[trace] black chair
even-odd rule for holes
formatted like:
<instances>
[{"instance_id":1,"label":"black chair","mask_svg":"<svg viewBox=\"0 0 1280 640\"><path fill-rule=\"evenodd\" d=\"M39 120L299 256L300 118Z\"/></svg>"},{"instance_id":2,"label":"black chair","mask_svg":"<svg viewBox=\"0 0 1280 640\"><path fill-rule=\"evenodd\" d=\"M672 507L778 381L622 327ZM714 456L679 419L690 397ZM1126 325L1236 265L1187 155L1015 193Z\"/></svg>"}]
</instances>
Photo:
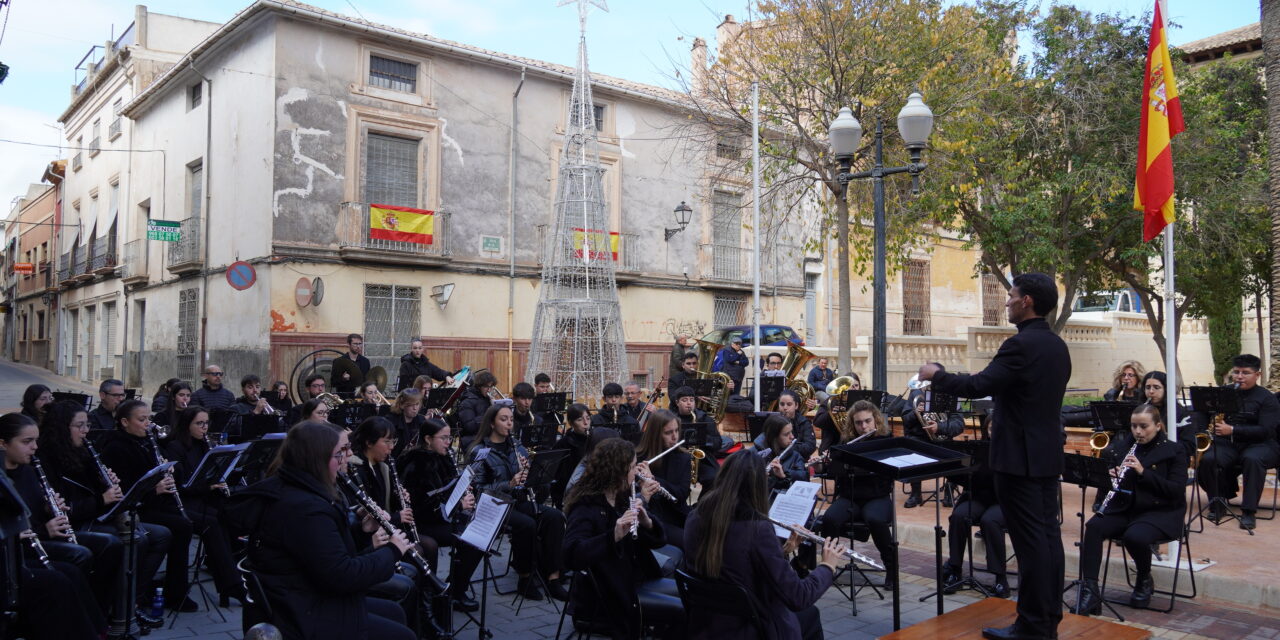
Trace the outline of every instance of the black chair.
<instances>
[{"instance_id":1,"label":"black chair","mask_svg":"<svg viewBox=\"0 0 1280 640\"><path fill-rule=\"evenodd\" d=\"M714 614L743 619L754 631L755 638L767 638L766 628L762 613L751 594L742 587L725 581L708 579L697 576L684 569L677 569L675 578L686 613L686 633L691 636L705 625L707 616Z\"/></svg>"},{"instance_id":2,"label":"black chair","mask_svg":"<svg viewBox=\"0 0 1280 640\"><path fill-rule=\"evenodd\" d=\"M1275 478L1272 480L1273 484L1271 488L1273 496L1272 504L1269 508L1259 505L1258 511L1269 511L1270 515L1267 516L1255 515L1258 520L1271 520L1275 518L1278 506L1277 500L1280 495L1280 464L1272 469L1276 472ZM1265 483L1268 481L1264 475L1264 489L1266 488Z\"/></svg>"},{"instance_id":3,"label":"black chair","mask_svg":"<svg viewBox=\"0 0 1280 640\"><path fill-rule=\"evenodd\" d=\"M570 583L569 600L561 610L555 638L559 640L566 615L572 616L571 625L572 629L566 639L575 638L588 638L597 633L605 636L609 635L607 628L595 626L595 611L585 612L579 612L574 604L573 595L577 589L586 588L596 593L601 593L593 577L586 569L575 571Z\"/></svg>"},{"instance_id":4,"label":"black chair","mask_svg":"<svg viewBox=\"0 0 1280 640\"><path fill-rule=\"evenodd\" d=\"M244 609L242 613L242 626L245 630L257 623L264 622L275 623L273 611L260 581L249 565L248 559L244 558L237 563L236 567L245 588Z\"/></svg>"},{"instance_id":5,"label":"black chair","mask_svg":"<svg viewBox=\"0 0 1280 640\"><path fill-rule=\"evenodd\" d=\"M1197 592L1194 564L1189 546L1189 526L1184 524L1181 537L1176 541L1180 542L1181 548L1175 560L1172 586L1169 590L1153 589L1153 593L1169 597L1168 607L1162 609L1148 608L1152 610L1167 613L1171 612L1178 598L1189 599L1195 599ZM1105 598L1110 556L1112 548L1119 539L1113 538L1107 540L1107 551L1103 563L1104 570L1100 590L1107 602L1129 606L1129 600L1109 599ZM1184 556L1187 563L1190 576L1191 588L1190 593L1178 593L1179 572ZM1133 579L1136 571L1129 566L1129 558L1124 546L1120 544L1124 566L1126 581L1131 590L1134 586ZM1167 544L1174 541L1165 539L1156 544Z\"/></svg>"}]
</instances>

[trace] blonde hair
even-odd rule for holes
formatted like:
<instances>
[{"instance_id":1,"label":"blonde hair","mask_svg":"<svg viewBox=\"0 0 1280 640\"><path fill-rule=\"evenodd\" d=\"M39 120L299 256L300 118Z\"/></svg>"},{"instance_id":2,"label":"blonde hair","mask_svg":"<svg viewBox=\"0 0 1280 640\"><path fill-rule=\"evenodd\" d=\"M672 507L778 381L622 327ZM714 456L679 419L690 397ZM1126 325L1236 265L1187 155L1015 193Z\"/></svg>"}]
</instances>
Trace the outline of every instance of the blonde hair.
<instances>
[{"instance_id":1,"label":"blonde hair","mask_svg":"<svg viewBox=\"0 0 1280 640\"><path fill-rule=\"evenodd\" d=\"M855 414L866 411L871 411L876 427L876 434L879 436L886 436L891 435L890 429L880 409L874 404L866 400L858 400L848 411L848 417L846 424L850 434L841 434L847 439L858 436L854 424Z\"/></svg>"}]
</instances>

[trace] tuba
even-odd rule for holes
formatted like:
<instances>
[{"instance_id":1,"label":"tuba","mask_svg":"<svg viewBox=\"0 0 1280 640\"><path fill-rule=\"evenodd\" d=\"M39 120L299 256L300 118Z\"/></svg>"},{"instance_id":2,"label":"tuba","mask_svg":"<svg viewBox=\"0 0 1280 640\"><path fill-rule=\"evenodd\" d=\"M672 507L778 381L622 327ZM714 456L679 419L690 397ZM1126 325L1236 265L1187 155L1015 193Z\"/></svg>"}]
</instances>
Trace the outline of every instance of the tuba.
<instances>
[{"instance_id":1,"label":"tuba","mask_svg":"<svg viewBox=\"0 0 1280 640\"><path fill-rule=\"evenodd\" d=\"M729 394L730 377L725 372L711 372L717 354L725 345L695 339L695 350L698 356L697 369L697 378L712 380L715 384L709 399L704 402L702 408L710 415L717 424L723 420L726 411Z\"/></svg>"},{"instance_id":2,"label":"tuba","mask_svg":"<svg viewBox=\"0 0 1280 640\"><path fill-rule=\"evenodd\" d=\"M839 402L843 402L844 394L854 385L854 378L850 376L840 376L831 381L823 391L831 398L840 398ZM846 432L848 419L847 408L833 401L828 409L833 423L841 434ZM845 410L836 411L838 406Z\"/></svg>"},{"instance_id":3,"label":"tuba","mask_svg":"<svg viewBox=\"0 0 1280 640\"><path fill-rule=\"evenodd\" d=\"M812 353L793 342L788 342L787 347L788 351L783 363L782 368L786 375L785 385L798 396L800 406L797 411L800 415L805 411L804 404L815 397L815 390L801 375L807 363L815 357ZM777 411L777 401L776 400L769 406L769 411Z\"/></svg>"}]
</instances>

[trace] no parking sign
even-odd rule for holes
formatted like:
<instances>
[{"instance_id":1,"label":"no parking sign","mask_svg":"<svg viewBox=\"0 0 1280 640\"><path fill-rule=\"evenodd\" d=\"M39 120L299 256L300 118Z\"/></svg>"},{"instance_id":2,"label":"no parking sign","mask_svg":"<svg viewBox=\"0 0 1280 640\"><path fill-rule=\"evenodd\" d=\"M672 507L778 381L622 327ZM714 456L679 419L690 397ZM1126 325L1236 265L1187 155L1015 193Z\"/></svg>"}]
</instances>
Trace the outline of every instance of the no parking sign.
<instances>
[{"instance_id":1,"label":"no parking sign","mask_svg":"<svg viewBox=\"0 0 1280 640\"><path fill-rule=\"evenodd\" d=\"M245 290L253 286L256 282L256 272L253 266L247 262L243 261L238 261L231 264L226 271L226 277L227 281L231 287L239 291Z\"/></svg>"}]
</instances>

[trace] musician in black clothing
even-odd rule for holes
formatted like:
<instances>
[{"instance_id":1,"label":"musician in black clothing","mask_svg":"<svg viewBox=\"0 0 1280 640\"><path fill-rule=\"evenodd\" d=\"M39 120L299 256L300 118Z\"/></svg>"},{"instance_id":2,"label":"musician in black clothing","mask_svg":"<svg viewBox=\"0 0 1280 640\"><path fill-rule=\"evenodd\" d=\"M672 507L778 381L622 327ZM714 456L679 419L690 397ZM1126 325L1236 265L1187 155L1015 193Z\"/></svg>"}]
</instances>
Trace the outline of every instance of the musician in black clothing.
<instances>
[{"instance_id":1,"label":"musician in black clothing","mask_svg":"<svg viewBox=\"0 0 1280 640\"><path fill-rule=\"evenodd\" d=\"M1105 508L1087 522L1081 549L1081 563L1084 582L1080 592L1077 612L1088 615L1099 614L1102 596L1097 582L1104 540L1111 538L1120 538L1134 562L1137 573L1134 590L1130 598L1130 606L1143 609L1149 604L1154 587L1151 572L1152 545L1160 541L1180 538L1184 527L1185 495L1188 461L1183 448L1167 439L1160 409L1144 403L1136 408L1131 417L1130 433L1117 439L1125 439L1130 448L1118 467L1112 470L1113 476L1121 478L1119 490L1132 493L1111 492L1104 500Z\"/></svg>"},{"instance_id":2,"label":"musician in black clothing","mask_svg":"<svg viewBox=\"0 0 1280 640\"><path fill-rule=\"evenodd\" d=\"M686 520L691 509L688 503L693 483L693 460L688 448L673 449L647 466L647 472L674 497L675 501L660 498L650 503L650 514L661 521L668 534L668 543L682 549L684 542L683 533ZM645 424L642 438L637 450L637 458L642 463L656 457L674 447L681 439L680 422L675 413L665 410L657 410L651 414Z\"/></svg>"},{"instance_id":3,"label":"musician in black clothing","mask_svg":"<svg viewBox=\"0 0 1280 640\"><path fill-rule=\"evenodd\" d=\"M400 357L400 367L398 375L398 390L405 390L412 387L417 377L425 375L441 383L450 384L454 381L451 373L435 365L425 356L423 341L415 338L411 343L410 352Z\"/></svg>"},{"instance_id":4,"label":"musician in black clothing","mask_svg":"<svg viewBox=\"0 0 1280 640\"><path fill-rule=\"evenodd\" d=\"M947 536L950 554L943 566L943 582L946 593L953 593L962 579L966 546L970 543L970 528L975 525L980 526L987 570L995 574L995 581L991 589L992 595L1007 599L1010 594L1006 564L1005 524L1002 510L995 496L994 478L986 462L975 462L975 468L972 473L947 477L948 482L964 487L965 491L955 500L955 506L949 517Z\"/></svg>"},{"instance_id":5,"label":"musician in black clothing","mask_svg":"<svg viewBox=\"0 0 1280 640\"><path fill-rule=\"evenodd\" d=\"M421 436L421 430L426 420L421 414L423 395L412 389L405 389L398 394L387 418L395 429L395 446L392 452L393 457L397 457L406 450L417 447Z\"/></svg>"},{"instance_id":6,"label":"musician in black clothing","mask_svg":"<svg viewBox=\"0 0 1280 640\"><path fill-rule=\"evenodd\" d=\"M205 368L203 375L204 380L200 388L193 393L192 403L204 407L211 412L229 409L235 402L234 393L224 385L225 372L219 365L210 365Z\"/></svg>"},{"instance_id":7,"label":"musician in black clothing","mask_svg":"<svg viewBox=\"0 0 1280 640\"><path fill-rule=\"evenodd\" d=\"M545 373L541 373L536 374L534 380L534 386L537 394L552 393L554 390L550 376Z\"/></svg>"},{"instance_id":8,"label":"musician in black clothing","mask_svg":"<svg viewBox=\"0 0 1280 640\"><path fill-rule=\"evenodd\" d=\"M1280 447L1277 443L1277 431L1280 427L1280 404L1272 394L1258 385L1261 377L1261 361L1256 355L1245 354L1234 357L1231 373L1239 398L1239 411L1233 416L1214 416L1210 426L1210 417L1199 411L1194 413L1197 432L1212 427L1214 438L1213 445L1203 454L1196 480L1210 498L1221 497L1229 500L1237 495L1237 474L1244 478L1239 525L1242 529L1250 530L1256 527L1256 512L1267 469L1275 467L1280 459ZM1225 507L1219 502L1213 502L1208 517L1215 522L1225 516Z\"/></svg>"},{"instance_id":9,"label":"musician in black clothing","mask_svg":"<svg viewBox=\"0 0 1280 640\"><path fill-rule=\"evenodd\" d=\"M675 404L677 416L681 424L681 438L685 439L691 428L699 427L705 430L706 437L703 442L690 441L686 445L703 450L705 456L700 462L699 480L705 490L709 490L713 484L719 465L716 459L725 446L724 441L715 423L706 412L696 408L696 398L691 387L679 387L672 394Z\"/></svg>"},{"instance_id":10,"label":"musician in black clothing","mask_svg":"<svg viewBox=\"0 0 1280 640\"><path fill-rule=\"evenodd\" d=\"M173 384L182 381L178 378L171 378L161 384L152 400L151 407L153 414L159 413L166 409L171 399L170 388Z\"/></svg>"},{"instance_id":11,"label":"musician in black clothing","mask_svg":"<svg viewBox=\"0 0 1280 640\"><path fill-rule=\"evenodd\" d=\"M1179 402L1175 402L1176 417L1171 422L1167 416L1163 420L1166 425L1181 425L1177 430L1177 441L1183 448L1189 460L1196 455L1196 430L1189 419L1190 413L1186 406ZM1166 397L1167 379L1164 371L1150 371L1145 374L1142 383L1146 403L1151 404L1161 410L1163 416L1166 409Z\"/></svg>"},{"instance_id":12,"label":"musician in black clothing","mask_svg":"<svg viewBox=\"0 0 1280 640\"><path fill-rule=\"evenodd\" d=\"M326 383L323 376L319 374L313 374L304 379L304 386L306 393L299 404L292 406L286 417L286 424L291 426L300 422L311 419L309 411L304 413L303 408L311 401L326 393ZM327 420L327 415L319 420ZM314 405L310 408L314 410Z\"/></svg>"},{"instance_id":13,"label":"musician in black clothing","mask_svg":"<svg viewBox=\"0 0 1280 640\"><path fill-rule=\"evenodd\" d=\"M1054 280L1045 274L1029 273L1015 276L1005 304L1009 321L1017 326L1019 332L1005 341L988 367L975 375L951 374L935 362L920 367L919 380L930 380L937 391L968 398L993 397L990 463L995 474L997 499L1002 506L1020 569L1018 617L1011 627L983 629L983 636L996 639L1054 637L1061 618L1065 567L1058 516L1059 480L1063 467L1064 434L1061 424L1061 407L1072 365L1067 346L1043 318L1058 305L1058 292Z\"/></svg>"},{"instance_id":14,"label":"musician in black clothing","mask_svg":"<svg viewBox=\"0 0 1280 640\"><path fill-rule=\"evenodd\" d=\"M783 414L772 414L765 420L762 432L754 441L757 451L770 451L765 458L766 474L770 491L782 492L789 488L792 483L808 481L809 473L805 464L806 459L800 452L800 442L796 439L793 423Z\"/></svg>"},{"instance_id":15,"label":"musician in black clothing","mask_svg":"<svg viewBox=\"0 0 1280 640\"><path fill-rule=\"evenodd\" d=\"M549 595L560 600L567 600L567 592L561 583L562 545L565 523L564 516L559 510L535 503L528 498L524 485L527 475L528 452L510 439L512 423L510 406L495 405L486 410L468 456L469 465L482 461L476 468L474 486L481 491L491 492L516 501L514 508L509 512L507 523L511 526L512 563L519 577L517 587L526 599L541 600L543 596L537 582L530 574L536 569L545 582ZM534 566L535 551L538 566Z\"/></svg>"},{"instance_id":16,"label":"musician in black clothing","mask_svg":"<svg viewBox=\"0 0 1280 640\"><path fill-rule=\"evenodd\" d=\"M686 353L681 363L681 368L680 372L670 377L668 383L668 389L678 389L687 386L688 382L698 378L697 369L698 355L691 351ZM675 409L676 399L673 394L668 407L673 410Z\"/></svg>"},{"instance_id":17,"label":"musician in black clothing","mask_svg":"<svg viewBox=\"0 0 1280 640\"><path fill-rule=\"evenodd\" d=\"M564 434L558 439L553 448L570 452L562 461L557 469L550 493L553 505L561 505L573 473L585 455L589 437L592 430L591 419L588 408L582 404L575 403L567 407L566 416L568 425Z\"/></svg>"},{"instance_id":18,"label":"musician in black clothing","mask_svg":"<svg viewBox=\"0 0 1280 640\"><path fill-rule=\"evenodd\" d=\"M38 423L42 420L44 414L45 408L53 402L53 397L51 391L47 386L39 384L32 384L24 391L21 403L21 413L28 416Z\"/></svg>"},{"instance_id":19,"label":"musician in black clothing","mask_svg":"<svg viewBox=\"0 0 1280 640\"><path fill-rule=\"evenodd\" d=\"M554 429L543 429L544 417L532 412L531 408L536 395L534 387L526 382L519 382L513 387L511 396L513 405L513 434L523 445L532 450L541 450L554 445L556 434Z\"/></svg>"},{"instance_id":20,"label":"musician in black clothing","mask_svg":"<svg viewBox=\"0 0 1280 640\"><path fill-rule=\"evenodd\" d=\"M214 584L219 594L220 606L227 607L231 598L244 601L243 585L236 572L230 537L217 519L229 487L224 483L180 490L187 517L191 520L195 533L202 538ZM179 485L185 485L210 449L208 439L209 413L202 407L192 405L186 408L181 414L170 439L163 447L165 459L175 462L174 477Z\"/></svg>"},{"instance_id":21,"label":"musician in black clothing","mask_svg":"<svg viewBox=\"0 0 1280 640\"><path fill-rule=\"evenodd\" d=\"M274 408L269 399L263 396L261 381L258 376L250 374L243 377L240 382L243 396L237 398L231 409L236 413L242 415L258 415L271 414Z\"/></svg>"},{"instance_id":22,"label":"musician in black clothing","mask_svg":"<svg viewBox=\"0 0 1280 640\"><path fill-rule=\"evenodd\" d=\"M603 405L597 413L591 419L592 427L608 426L617 430L626 439L634 443L638 442L640 438L640 425L631 415L622 409L623 390L620 384L610 382L603 386L602 393Z\"/></svg>"},{"instance_id":23,"label":"musician in black clothing","mask_svg":"<svg viewBox=\"0 0 1280 640\"><path fill-rule=\"evenodd\" d=\"M817 449L817 441L815 431L809 419L801 412L799 396L793 391L785 388L780 394L777 408L780 415L785 418L792 424L794 436L798 441L794 449L801 455L801 462L808 459Z\"/></svg>"},{"instance_id":24,"label":"musician in black clothing","mask_svg":"<svg viewBox=\"0 0 1280 640\"><path fill-rule=\"evenodd\" d=\"M637 381L630 381L623 386L624 402L619 406L620 410L633 418L640 424L646 410L657 410L651 404L644 401L642 388Z\"/></svg>"},{"instance_id":25,"label":"musician in black clothing","mask_svg":"<svg viewBox=\"0 0 1280 640\"><path fill-rule=\"evenodd\" d=\"M1145 370L1141 364L1133 359L1122 363L1114 370L1112 387L1105 392L1103 400L1115 402L1125 402L1137 404L1143 401L1144 395L1141 383L1144 378Z\"/></svg>"},{"instance_id":26,"label":"musician in black clothing","mask_svg":"<svg viewBox=\"0 0 1280 640\"><path fill-rule=\"evenodd\" d=\"M853 475L843 474L836 478L836 499L823 515L817 528L824 537L840 537L848 534L846 527L852 522L862 522L866 524L886 570L885 587L890 589L897 576L890 525L893 519L892 493L893 481L882 475L855 471ZM878 408L868 401L861 400L848 410L848 422L855 437L874 433L863 438L861 442L892 436L892 431Z\"/></svg>"},{"instance_id":27,"label":"musician in black clothing","mask_svg":"<svg viewBox=\"0 0 1280 640\"><path fill-rule=\"evenodd\" d=\"M461 446L464 450L469 448L479 430L482 418L492 403L489 393L497 384L496 378L490 371L479 371L471 378L471 385L467 388L459 401L451 423L461 434Z\"/></svg>"},{"instance_id":28,"label":"musician in black clothing","mask_svg":"<svg viewBox=\"0 0 1280 640\"><path fill-rule=\"evenodd\" d=\"M271 406L277 411L283 415L287 415L294 405L289 394L289 387L286 382L278 380L273 383L270 391L264 394Z\"/></svg>"},{"instance_id":29,"label":"musician in black clothing","mask_svg":"<svg viewBox=\"0 0 1280 640\"><path fill-rule=\"evenodd\" d=\"M386 418L372 417L361 422L351 437L352 454L349 475L380 508L388 513L393 524L414 539L415 519L411 504L405 504L396 488L392 468L396 461L390 456L397 443L394 428ZM434 572L438 548L432 537L419 535L417 544Z\"/></svg>"},{"instance_id":30,"label":"musician in black clothing","mask_svg":"<svg viewBox=\"0 0 1280 640\"><path fill-rule=\"evenodd\" d=\"M163 411L152 416L153 423L158 425L171 427L177 424L179 416L191 403L193 395L191 386L181 380L170 385L170 394L171 400Z\"/></svg>"},{"instance_id":31,"label":"musician in black clothing","mask_svg":"<svg viewBox=\"0 0 1280 640\"><path fill-rule=\"evenodd\" d=\"M403 483L410 496L410 504L417 516L416 523L421 534L432 539L441 547L453 547L453 554L449 575L449 594L455 610L469 612L477 611L480 605L466 594L472 575L483 557L482 551L461 542L458 537L468 513L473 512L476 498L469 490L447 516L442 511L459 476L450 451L452 440L450 427L440 419L429 419L422 426L420 446L407 450L396 459Z\"/></svg>"},{"instance_id":32,"label":"musician in black clothing","mask_svg":"<svg viewBox=\"0 0 1280 640\"><path fill-rule=\"evenodd\" d=\"M371 367L370 361L363 355L364 349L364 339L360 334L352 333L347 336L348 353L338 356L334 361L332 369L333 373L329 384L337 394L349 394L354 392L359 381L353 379L349 372L340 370L340 361L344 360L354 364L360 372L362 378L367 375Z\"/></svg>"},{"instance_id":33,"label":"musician in black clothing","mask_svg":"<svg viewBox=\"0 0 1280 640\"><path fill-rule=\"evenodd\" d=\"M820 435L819 453L825 453L832 446L846 441L853 436L849 434L841 432L834 418L838 415L848 416L847 409L844 405L844 398L843 394L839 396L831 396L819 404L813 423L815 431ZM853 379L849 390L861 390L862 388L859 376L855 373L850 373L849 377ZM851 430L850 426L846 425L846 430Z\"/></svg>"},{"instance_id":34,"label":"musician in black clothing","mask_svg":"<svg viewBox=\"0 0 1280 640\"><path fill-rule=\"evenodd\" d=\"M193 533L192 524L179 510L174 498L177 488L175 480L170 476L163 479L157 486L154 494L144 499L138 513L141 521L166 529L171 536L167 557L164 589L165 603L170 608L185 612L198 611L198 605L186 595L188 588L188 560L190 540ZM157 464L156 452L147 434L151 427L148 407L140 401L130 400L117 407L118 428L102 437L100 450L102 461L120 477L122 487L130 487Z\"/></svg>"},{"instance_id":35,"label":"musician in black clothing","mask_svg":"<svg viewBox=\"0 0 1280 640\"><path fill-rule=\"evenodd\" d=\"M949 413L942 416L924 412L925 394L921 391L914 391L908 399L908 406L914 408L903 411L901 416L904 436L925 442L934 442L942 440L949 440L964 432L964 418L958 413ZM922 482L916 481L911 483L911 493L904 505L905 508L913 508L922 504ZM952 507L949 491L944 497L943 507Z\"/></svg>"},{"instance_id":36,"label":"musician in black clothing","mask_svg":"<svg viewBox=\"0 0 1280 640\"><path fill-rule=\"evenodd\" d=\"M117 407L125 398L124 383L116 379L103 380L99 387L99 405L88 413L91 430L102 432L114 430L115 426L114 414Z\"/></svg>"}]
</instances>

